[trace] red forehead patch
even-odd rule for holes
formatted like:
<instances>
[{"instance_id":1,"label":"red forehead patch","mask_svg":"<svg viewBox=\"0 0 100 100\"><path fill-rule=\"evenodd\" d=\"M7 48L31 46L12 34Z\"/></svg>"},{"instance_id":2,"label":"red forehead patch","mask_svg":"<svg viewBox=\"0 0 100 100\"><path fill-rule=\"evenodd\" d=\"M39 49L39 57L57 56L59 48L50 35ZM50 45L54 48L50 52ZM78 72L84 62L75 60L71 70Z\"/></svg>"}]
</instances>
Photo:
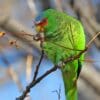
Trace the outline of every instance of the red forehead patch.
<instances>
[{"instance_id":1,"label":"red forehead patch","mask_svg":"<svg viewBox=\"0 0 100 100\"><path fill-rule=\"evenodd\" d=\"M48 24L48 20L46 18L44 19L39 23L36 25L39 26L43 27L46 26Z\"/></svg>"}]
</instances>

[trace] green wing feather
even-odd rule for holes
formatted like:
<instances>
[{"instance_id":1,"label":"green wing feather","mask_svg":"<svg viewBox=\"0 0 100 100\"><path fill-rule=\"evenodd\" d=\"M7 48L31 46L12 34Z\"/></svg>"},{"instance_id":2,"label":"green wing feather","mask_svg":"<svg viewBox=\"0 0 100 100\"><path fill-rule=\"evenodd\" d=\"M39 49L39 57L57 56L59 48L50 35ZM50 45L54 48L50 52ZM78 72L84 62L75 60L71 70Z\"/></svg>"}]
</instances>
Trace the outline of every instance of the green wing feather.
<instances>
[{"instance_id":1,"label":"green wing feather","mask_svg":"<svg viewBox=\"0 0 100 100\"><path fill-rule=\"evenodd\" d=\"M61 61L69 57L77 55L80 51L77 50L83 50L85 47L85 37L83 28L80 22L74 18L64 13L60 12L51 9L44 11L44 17L48 19L48 24L49 25L45 26L45 33L44 31L45 38L45 42L43 44L43 48L48 57L54 64L58 64ZM62 73L64 81L65 86L66 100L77 100L77 88L76 81L79 75L80 71L82 65L81 65L83 58L84 60L84 55L83 55L78 59L73 61L66 64L62 69ZM64 49L66 48L70 48L71 49ZM59 45L55 45L55 44L59 44ZM61 46L59 46L60 44ZM62 45L63 47L61 47ZM65 48L63 48L64 46Z\"/></svg>"}]
</instances>

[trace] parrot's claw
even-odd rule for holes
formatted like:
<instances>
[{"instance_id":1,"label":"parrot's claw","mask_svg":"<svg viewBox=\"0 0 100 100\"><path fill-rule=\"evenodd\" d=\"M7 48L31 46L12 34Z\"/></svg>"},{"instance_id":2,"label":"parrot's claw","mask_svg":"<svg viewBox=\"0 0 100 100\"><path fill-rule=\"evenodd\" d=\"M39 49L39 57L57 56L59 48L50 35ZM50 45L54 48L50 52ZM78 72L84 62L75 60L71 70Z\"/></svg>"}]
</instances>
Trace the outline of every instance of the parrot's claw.
<instances>
[{"instance_id":1,"label":"parrot's claw","mask_svg":"<svg viewBox=\"0 0 100 100\"><path fill-rule=\"evenodd\" d=\"M59 68L62 68L60 67L65 66L65 63L62 61L61 60L58 64Z\"/></svg>"}]
</instances>

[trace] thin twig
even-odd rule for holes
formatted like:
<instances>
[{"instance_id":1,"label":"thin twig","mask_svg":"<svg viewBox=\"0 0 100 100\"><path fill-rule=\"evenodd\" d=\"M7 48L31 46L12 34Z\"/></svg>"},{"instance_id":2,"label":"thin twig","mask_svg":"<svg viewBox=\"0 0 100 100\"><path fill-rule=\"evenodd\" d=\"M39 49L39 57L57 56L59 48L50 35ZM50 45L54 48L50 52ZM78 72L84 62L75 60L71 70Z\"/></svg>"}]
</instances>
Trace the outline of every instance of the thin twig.
<instances>
[{"instance_id":1,"label":"thin twig","mask_svg":"<svg viewBox=\"0 0 100 100\"><path fill-rule=\"evenodd\" d=\"M25 96L26 98L27 93L29 93L32 87L36 85L38 83L45 77L49 75L51 73L57 70L58 67L55 65L54 67L47 71L41 76L38 78L36 78L38 79L34 81L34 79L27 87L26 85L26 89L20 97L16 98L16 100L24 100Z\"/></svg>"},{"instance_id":2,"label":"thin twig","mask_svg":"<svg viewBox=\"0 0 100 100\"><path fill-rule=\"evenodd\" d=\"M9 34L16 37L22 41L23 44L24 42L29 45L33 46L39 50L41 50L38 42L31 39L34 39L32 38L35 33L36 32L32 32L35 30L32 31L24 26L19 22L15 20L10 18L9 16L3 15L1 16L0 17L0 27L5 30L8 30L6 31L10 33ZM27 36L29 35L23 35L22 29L23 30L24 30L25 33L29 33L30 35L30 37ZM32 42L29 41L32 40Z\"/></svg>"},{"instance_id":3,"label":"thin twig","mask_svg":"<svg viewBox=\"0 0 100 100\"><path fill-rule=\"evenodd\" d=\"M37 77L40 65L42 61L44 55L44 51L42 49L42 53L38 64L36 67L36 70L35 71L33 81L35 81L36 77Z\"/></svg>"},{"instance_id":4,"label":"thin twig","mask_svg":"<svg viewBox=\"0 0 100 100\"><path fill-rule=\"evenodd\" d=\"M51 92L56 92L58 97L58 100L62 99L61 98L61 87L60 85L59 90L55 90Z\"/></svg>"},{"instance_id":5,"label":"thin twig","mask_svg":"<svg viewBox=\"0 0 100 100\"><path fill-rule=\"evenodd\" d=\"M74 60L79 58L81 55L87 51L92 43L96 38L99 34L100 36L100 32L98 32L89 42L86 46L86 48L84 50L80 51L80 53L76 55L73 57L74 56L67 58L69 59L64 60L64 63L66 63Z\"/></svg>"},{"instance_id":6,"label":"thin twig","mask_svg":"<svg viewBox=\"0 0 100 100\"><path fill-rule=\"evenodd\" d=\"M59 66L55 65L54 67L49 70L41 76L36 80L35 81L33 80L26 88L26 89L21 96L16 99L17 100L24 100L25 96L26 98L27 93L29 93L31 88L41 81L42 79L48 75L56 70L58 69L56 68L61 68L61 66ZM79 54L69 58L64 61L64 63L67 63L74 60L79 58L83 53L87 51L88 48L85 48L84 50L79 53Z\"/></svg>"},{"instance_id":7,"label":"thin twig","mask_svg":"<svg viewBox=\"0 0 100 100\"><path fill-rule=\"evenodd\" d=\"M98 34L97 32L95 36L93 36L93 38L88 42L87 47L91 46L90 45L95 39L97 37L100 35L100 32L98 32Z\"/></svg>"},{"instance_id":8,"label":"thin twig","mask_svg":"<svg viewBox=\"0 0 100 100\"><path fill-rule=\"evenodd\" d=\"M29 93L31 88L41 81L42 79L51 73L57 70L57 68L61 68L62 66L55 65L55 66L46 72L41 76L38 78L36 79L38 80L34 80L34 77L31 83L27 86L26 85L26 89L20 97L16 98L16 100L24 100L25 96L26 98L27 93ZM88 46L90 46L90 45L98 35L94 36L90 41L92 41L87 45L85 49L79 52L79 54L75 55L64 60L63 63L65 63L65 64L74 60L78 59L82 54L86 52L89 48ZM98 33L99 33L99 32L98 31ZM95 38L94 39L94 37L95 37Z\"/></svg>"},{"instance_id":9,"label":"thin twig","mask_svg":"<svg viewBox=\"0 0 100 100\"><path fill-rule=\"evenodd\" d=\"M79 58L80 56L88 50L88 47L87 47L78 54L74 56L68 58L63 61L65 63L67 63Z\"/></svg>"}]
</instances>

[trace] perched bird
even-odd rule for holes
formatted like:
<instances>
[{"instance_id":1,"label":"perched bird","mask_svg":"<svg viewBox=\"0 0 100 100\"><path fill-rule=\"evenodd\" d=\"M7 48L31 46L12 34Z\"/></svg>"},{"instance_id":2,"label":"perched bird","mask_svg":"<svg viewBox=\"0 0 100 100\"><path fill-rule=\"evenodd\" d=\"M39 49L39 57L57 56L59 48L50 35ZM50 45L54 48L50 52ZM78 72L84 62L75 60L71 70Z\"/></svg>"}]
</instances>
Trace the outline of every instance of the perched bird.
<instances>
[{"instance_id":1,"label":"perched bird","mask_svg":"<svg viewBox=\"0 0 100 100\"><path fill-rule=\"evenodd\" d=\"M85 36L83 27L80 22L76 19L63 12L61 12L51 9L49 9L45 11L38 16L36 17L35 22L36 29L38 33L37 38L39 40L43 39L42 40L42 48L49 59L56 65L62 65L61 71L62 71L63 78L65 87L66 100L77 100L77 82L76 84L80 71L81 71L82 63L83 59L84 61L84 54L83 54L78 58L73 61L64 64L60 64L66 59L70 57L72 57L78 54L80 51L85 49Z\"/></svg>"}]
</instances>

